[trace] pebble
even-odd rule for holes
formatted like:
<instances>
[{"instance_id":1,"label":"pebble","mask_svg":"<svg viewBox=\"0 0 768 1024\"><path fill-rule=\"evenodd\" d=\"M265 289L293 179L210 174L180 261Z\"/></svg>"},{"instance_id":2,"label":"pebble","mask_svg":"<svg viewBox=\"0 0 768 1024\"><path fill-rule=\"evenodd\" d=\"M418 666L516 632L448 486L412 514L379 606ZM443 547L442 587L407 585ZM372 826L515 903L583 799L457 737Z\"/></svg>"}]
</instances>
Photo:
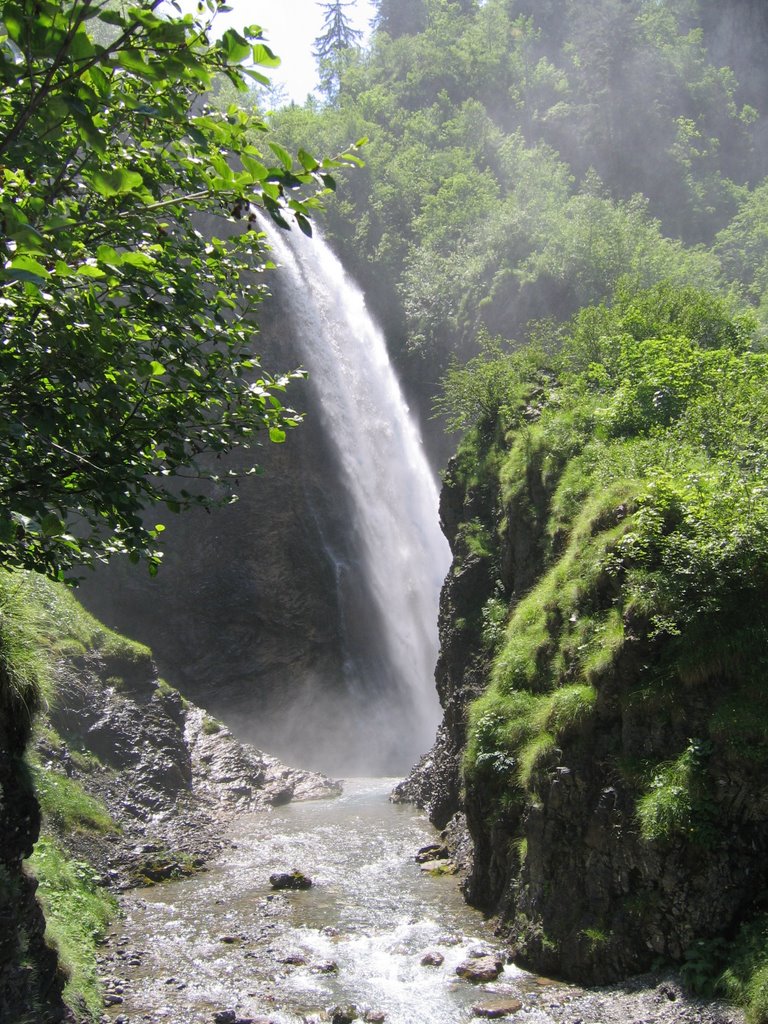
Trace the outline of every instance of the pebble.
<instances>
[{"instance_id":1,"label":"pebble","mask_svg":"<svg viewBox=\"0 0 768 1024\"><path fill-rule=\"evenodd\" d=\"M474 1005L472 1009L475 1016L490 1019L496 1019L517 1013L522 1007L522 1001L516 998L511 998L499 997L482 1002Z\"/></svg>"},{"instance_id":2,"label":"pebble","mask_svg":"<svg viewBox=\"0 0 768 1024\"><path fill-rule=\"evenodd\" d=\"M333 974L338 972L339 966L337 962L332 960L328 960L326 961L321 961L313 964L311 969L316 973L325 974Z\"/></svg>"}]
</instances>

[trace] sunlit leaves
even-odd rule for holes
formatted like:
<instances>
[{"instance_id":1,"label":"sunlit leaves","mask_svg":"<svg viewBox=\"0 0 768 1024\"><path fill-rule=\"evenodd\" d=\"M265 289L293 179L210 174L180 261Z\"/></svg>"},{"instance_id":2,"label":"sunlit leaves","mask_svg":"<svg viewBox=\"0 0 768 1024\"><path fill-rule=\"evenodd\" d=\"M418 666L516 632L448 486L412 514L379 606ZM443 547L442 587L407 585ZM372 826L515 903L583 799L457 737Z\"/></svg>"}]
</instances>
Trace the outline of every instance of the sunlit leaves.
<instances>
[{"instance_id":1,"label":"sunlit leaves","mask_svg":"<svg viewBox=\"0 0 768 1024\"><path fill-rule=\"evenodd\" d=\"M123 551L157 569L161 528L146 526L145 509L160 503L173 510L231 500L235 481L222 476L213 497L209 457L239 446L251 447L257 434L281 444L301 416L283 405L282 394L295 372L273 378L258 365L254 311L263 291L262 272L268 264L254 212L260 207L279 224L310 232L308 216L327 189L327 170L357 162L355 148L335 161L320 161L304 151L298 162L280 145L258 149L252 140L265 131L263 123L234 107L222 113L208 108L201 93L222 73L242 85L241 63L252 60L270 68L278 63L254 26L213 41L208 22L219 5L203 4L199 17L159 15L138 2L107 9L82 0L22 0L3 4L0 29L0 212L3 248L0 267L0 561L62 577L72 568ZM173 482L180 475L191 481L182 488Z\"/></svg>"}]
</instances>

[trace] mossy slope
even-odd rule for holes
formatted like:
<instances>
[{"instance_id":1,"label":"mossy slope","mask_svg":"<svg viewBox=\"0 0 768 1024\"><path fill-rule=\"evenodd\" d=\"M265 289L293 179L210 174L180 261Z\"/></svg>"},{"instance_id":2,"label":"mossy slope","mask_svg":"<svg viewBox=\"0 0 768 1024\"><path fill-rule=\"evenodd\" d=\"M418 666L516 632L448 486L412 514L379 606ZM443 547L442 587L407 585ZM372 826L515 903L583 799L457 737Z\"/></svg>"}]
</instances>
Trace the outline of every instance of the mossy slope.
<instances>
[{"instance_id":1,"label":"mossy slope","mask_svg":"<svg viewBox=\"0 0 768 1024\"><path fill-rule=\"evenodd\" d=\"M463 768L468 816L476 847L476 870L469 886L476 901L502 913L521 960L583 981L602 981L648 968L658 957L681 961L696 942L733 935L741 922L759 916L768 888L768 791L764 770L768 746L768 358L750 349L750 323L718 300L689 290L683 295L662 286L644 294L619 294L613 306L584 310L565 333L555 356L495 357L517 395L527 382L528 398L479 417L453 470L452 487L462 484L465 515L478 519L478 492L486 511L485 556L498 572L496 587L476 616L475 643L485 649L485 688L470 705ZM471 552L460 542L454 545L459 576ZM509 610L505 626L498 611L502 601ZM483 475L468 467L495 467Z\"/></svg>"}]
</instances>

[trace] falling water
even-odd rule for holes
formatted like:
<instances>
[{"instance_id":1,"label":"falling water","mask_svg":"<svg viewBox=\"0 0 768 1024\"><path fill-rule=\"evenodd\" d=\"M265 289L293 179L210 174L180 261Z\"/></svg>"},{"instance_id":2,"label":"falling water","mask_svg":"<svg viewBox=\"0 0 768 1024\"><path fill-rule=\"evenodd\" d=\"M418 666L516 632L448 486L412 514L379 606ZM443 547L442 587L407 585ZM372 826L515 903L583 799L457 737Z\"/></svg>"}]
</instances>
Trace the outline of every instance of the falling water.
<instances>
[{"instance_id":1,"label":"falling water","mask_svg":"<svg viewBox=\"0 0 768 1024\"><path fill-rule=\"evenodd\" d=\"M360 727L365 733L373 764L400 772L430 745L439 716L433 678L437 647L437 613L440 588L450 561L448 546L439 528L437 487L423 451L421 440L388 356L384 337L367 310L363 295L321 238L306 239L294 231L290 237L269 227L268 236L286 291L285 303L298 334L300 355L316 395L319 419L336 447L338 475L328 486L341 488L338 502L350 508L345 550L326 542L326 553L334 562L342 620L345 684L351 704L360 706Z\"/></svg>"}]
</instances>

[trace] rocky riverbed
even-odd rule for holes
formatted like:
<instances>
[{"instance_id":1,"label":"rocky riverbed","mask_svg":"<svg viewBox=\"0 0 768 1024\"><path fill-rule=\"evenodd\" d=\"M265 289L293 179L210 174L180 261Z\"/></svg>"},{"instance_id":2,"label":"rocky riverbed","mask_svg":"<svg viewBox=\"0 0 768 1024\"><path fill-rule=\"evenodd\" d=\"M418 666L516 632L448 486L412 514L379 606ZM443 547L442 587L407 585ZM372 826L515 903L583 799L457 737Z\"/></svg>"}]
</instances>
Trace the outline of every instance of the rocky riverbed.
<instances>
[{"instance_id":1,"label":"rocky riverbed","mask_svg":"<svg viewBox=\"0 0 768 1024\"><path fill-rule=\"evenodd\" d=\"M113 1024L311 1024L385 1020L393 1024L464 1024L475 1019L506 1019L534 1024L743 1024L741 1013L723 1005L690 999L673 975L645 976L617 986L588 990L529 974L510 964L490 922L463 904L456 875L423 872L416 859L418 844L431 833L425 818L413 807L389 805L380 781L351 780L342 798L311 805L282 806L233 818L223 845L204 873L179 882L128 891L122 897L125 916L103 947L101 966L107 989L105 1020ZM290 869L298 862L314 880L310 889L274 892L268 878L277 864ZM487 981L470 981L472 964Z\"/></svg>"}]
</instances>

